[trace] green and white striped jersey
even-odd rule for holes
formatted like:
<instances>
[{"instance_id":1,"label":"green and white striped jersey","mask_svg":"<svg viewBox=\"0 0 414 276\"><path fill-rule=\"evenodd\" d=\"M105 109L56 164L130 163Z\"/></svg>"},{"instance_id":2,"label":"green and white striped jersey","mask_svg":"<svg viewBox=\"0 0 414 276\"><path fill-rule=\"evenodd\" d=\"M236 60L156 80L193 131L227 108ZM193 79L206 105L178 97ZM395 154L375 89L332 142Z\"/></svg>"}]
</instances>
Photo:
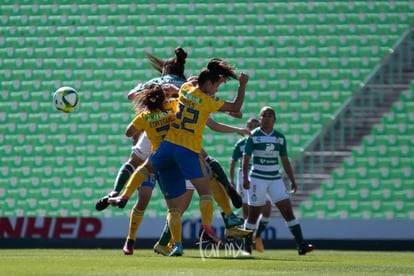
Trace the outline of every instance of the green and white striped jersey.
<instances>
[{"instance_id":1,"label":"green and white striped jersey","mask_svg":"<svg viewBox=\"0 0 414 276\"><path fill-rule=\"evenodd\" d=\"M187 80L172 74L169 74L155 78L152 79L144 83L140 83L133 89L129 92L137 92L141 91L145 88L150 84L153 83L161 85L168 84L172 84L180 88L182 84L186 82Z\"/></svg>"},{"instance_id":2,"label":"green and white striped jersey","mask_svg":"<svg viewBox=\"0 0 414 276\"><path fill-rule=\"evenodd\" d=\"M248 137L244 137L240 139L239 139L234 146L233 149L231 160L237 162L241 159L243 155L246 142ZM240 169L242 165L242 162L240 162Z\"/></svg>"},{"instance_id":3,"label":"green and white striped jersey","mask_svg":"<svg viewBox=\"0 0 414 276\"><path fill-rule=\"evenodd\" d=\"M284 135L274 129L271 134L267 134L259 128L257 128L252 131L252 136L247 139L244 151L244 155L252 156L252 168L249 175L252 177L269 180L281 178L279 162L279 156L287 156L287 143Z\"/></svg>"}]
</instances>

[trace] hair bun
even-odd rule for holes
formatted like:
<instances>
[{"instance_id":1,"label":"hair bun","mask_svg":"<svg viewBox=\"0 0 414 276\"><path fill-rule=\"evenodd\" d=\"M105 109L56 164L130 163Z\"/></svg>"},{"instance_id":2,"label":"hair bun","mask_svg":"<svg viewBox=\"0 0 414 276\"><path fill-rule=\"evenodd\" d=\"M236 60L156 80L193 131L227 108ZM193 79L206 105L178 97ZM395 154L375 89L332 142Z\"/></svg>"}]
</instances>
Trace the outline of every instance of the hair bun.
<instances>
[{"instance_id":1,"label":"hair bun","mask_svg":"<svg viewBox=\"0 0 414 276\"><path fill-rule=\"evenodd\" d=\"M175 50L175 52L177 63L185 64L186 59L188 55L187 52L185 52L183 48L179 47L178 46Z\"/></svg>"}]
</instances>

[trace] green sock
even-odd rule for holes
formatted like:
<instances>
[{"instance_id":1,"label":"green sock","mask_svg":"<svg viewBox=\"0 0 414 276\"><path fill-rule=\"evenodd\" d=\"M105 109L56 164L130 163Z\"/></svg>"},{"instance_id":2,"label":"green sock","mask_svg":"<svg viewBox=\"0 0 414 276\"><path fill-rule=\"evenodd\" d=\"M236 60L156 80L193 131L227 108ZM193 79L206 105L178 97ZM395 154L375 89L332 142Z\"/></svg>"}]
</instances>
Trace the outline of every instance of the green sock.
<instances>
[{"instance_id":1,"label":"green sock","mask_svg":"<svg viewBox=\"0 0 414 276\"><path fill-rule=\"evenodd\" d=\"M260 220L257 228L255 234L256 237L260 237L261 234L265 229L269 222L269 218L264 218L262 216Z\"/></svg>"},{"instance_id":2,"label":"green sock","mask_svg":"<svg viewBox=\"0 0 414 276\"><path fill-rule=\"evenodd\" d=\"M163 246L169 245L168 244L171 238L171 233L168 224L167 220L166 222L163 231L159 240L159 244Z\"/></svg>"},{"instance_id":3,"label":"green sock","mask_svg":"<svg viewBox=\"0 0 414 276\"><path fill-rule=\"evenodd\" d=\"M119 193L121 192L124 187L127 183L132 173L134 172L135 168L129 163L124 163L119 170L116 178L113 190Z\"/></svg>"},{"instance_id":4,"label":"green sock","mask_svg":"<svg viewBox=\"0 0 414 276\"><path fill-rule=\"evenodd\" d=\"M295 240L298 246L300 246L303 242L303 237L301 227L299 223L295 220L294 219L294 224L292 220L292 222L287 222L288 226L290 230L290 231L294 237Z\"/></svg>"},{"instance_id":5,"label":"green sock","mask_svg":"<svg viewBox=\"0 0 414 276\"><path fill-rule=\"evenodd\" d=\"M255 224L251 224L246 221L244 227L245 230L252 230L253 232L243 238L243 248L245 248L245 246L251 246L253 243L253 234L255 231L256 226Z\"/></svg>"},{"instance_id":6,"label":"green sock","mask_svg":"<svg viewBox=\"0 0 414 276\"><path fill-rule=\"evenodd\" d=\"M231 186L231 185L220 163L215 159L209 156L206 159L212 170L220 183L227 189Z\"/></svg>"},{"instance_id":7,"label":"green sock","mask_svg":"<svg viewBox=\"0 0 414 276\"><path fill-rule=\"evenodd\" d=\"M253 244L253 236L251 233L249 234L243 238L243 240L242 245L245 250L246 245L247 246L252 246ZM254 229L252 229L244 228L247 230L253 230L254 233Z\"/></svg>"}]
</instances>

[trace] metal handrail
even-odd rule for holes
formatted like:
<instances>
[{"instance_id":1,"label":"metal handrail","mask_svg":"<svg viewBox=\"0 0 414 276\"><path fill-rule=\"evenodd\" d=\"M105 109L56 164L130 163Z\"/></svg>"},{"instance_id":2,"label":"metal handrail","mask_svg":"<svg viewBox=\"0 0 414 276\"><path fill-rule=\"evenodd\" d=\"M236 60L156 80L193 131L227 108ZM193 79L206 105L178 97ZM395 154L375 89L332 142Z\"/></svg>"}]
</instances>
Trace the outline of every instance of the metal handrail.
<instances>
[{"instance_id":1,"label":"metal handrail","mask_svg":"<svg viewBox=\"0 0 414 276\"><path fill-rule=\"evenodd\" d=\"M299 174L303 177L305 165L304 164L305 156L307 152L314 153L315 145L319 144L321 149L325 149L324 138L326 134L330 133L331 137L335 137L336 131L335 126L338 122L340 125L339 131L341 131L339 145L344 147L346 134L344 124L346 112L351 110L350 119L352 120L351 129L347 129L350 133L350 137L354 137L355 129L355 116L353 111L358 98L364 93L369 92L370 94L370 101L373 102L375 97L379 97L380 102L383 100L383 91L374 94L369 88L368 90L369 84L384 84L384 69L386 68L390 71L394 70L394 63L396 60L398 75L398 79L402 78L403 56L406 54L411 66L411 46L411 36L412 30L410 29L403 33L401 37L392 45L389 52L373 69L363 80L357 89L338 109L335 113L330 116L330 120L326 122L322 129L318 130L300 150L292 162L294 167L299 167ZM335 141L331 140L330 150L335 152L336 148ZM319 160L321 166L325 165L323 155ZM389 76L388 82L392 85L394 82L394 78ZM370 112L373 112L373 105L371 102L368 107ZM310 175L314 174L313 168L315 164L311 164L311 168ZM403 48L405 40L407 42L407 49ZM311 162L314 162L313 155L315 154L310 154L311 158ZM378 77L378 81L376 81L376 77Z\"/></svg>"}]
</instances>

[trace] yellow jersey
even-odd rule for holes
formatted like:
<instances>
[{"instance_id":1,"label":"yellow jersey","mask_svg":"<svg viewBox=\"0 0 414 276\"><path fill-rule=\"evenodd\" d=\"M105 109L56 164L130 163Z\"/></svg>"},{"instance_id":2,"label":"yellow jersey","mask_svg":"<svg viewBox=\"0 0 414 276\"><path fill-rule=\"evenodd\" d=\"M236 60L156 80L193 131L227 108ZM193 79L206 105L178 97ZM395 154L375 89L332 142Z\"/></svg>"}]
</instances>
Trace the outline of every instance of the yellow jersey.
<instances>
[{"instance_id":1,"label":"yellow jersey","mask_svg":"<svg viewBox=\"0 0 414 276\"><path fill-rule=\"evenodd\" d=\"M170 123L174 120L177 109L177 99L170 98L164 105L164 111L158 110L154 112L149 111L148 109L144 109L138 113L135 117L132 122L133 126L138 130L144 130L147 134L148 138L152 144L152 151L156 150L160 145L163 139L167 133L170 127Z\"/></svg>"},{"instance_id":2,"label":"yellow jersey","mask_svg":"<svg viewBox=\"0 0 414 276\"><path fill-rule=\"evenodd\" d=\"M202 140L204 129L210 114L219 110L223 106L224 101L215 96L211 96L206 94L196 87L191 85L191 83L185 83L180 87L178 102L178 110L169 130L165 138L165 140L177 145L185 147L197 153L201 153L202 144Z\"/></svg>"}]
</instances>

